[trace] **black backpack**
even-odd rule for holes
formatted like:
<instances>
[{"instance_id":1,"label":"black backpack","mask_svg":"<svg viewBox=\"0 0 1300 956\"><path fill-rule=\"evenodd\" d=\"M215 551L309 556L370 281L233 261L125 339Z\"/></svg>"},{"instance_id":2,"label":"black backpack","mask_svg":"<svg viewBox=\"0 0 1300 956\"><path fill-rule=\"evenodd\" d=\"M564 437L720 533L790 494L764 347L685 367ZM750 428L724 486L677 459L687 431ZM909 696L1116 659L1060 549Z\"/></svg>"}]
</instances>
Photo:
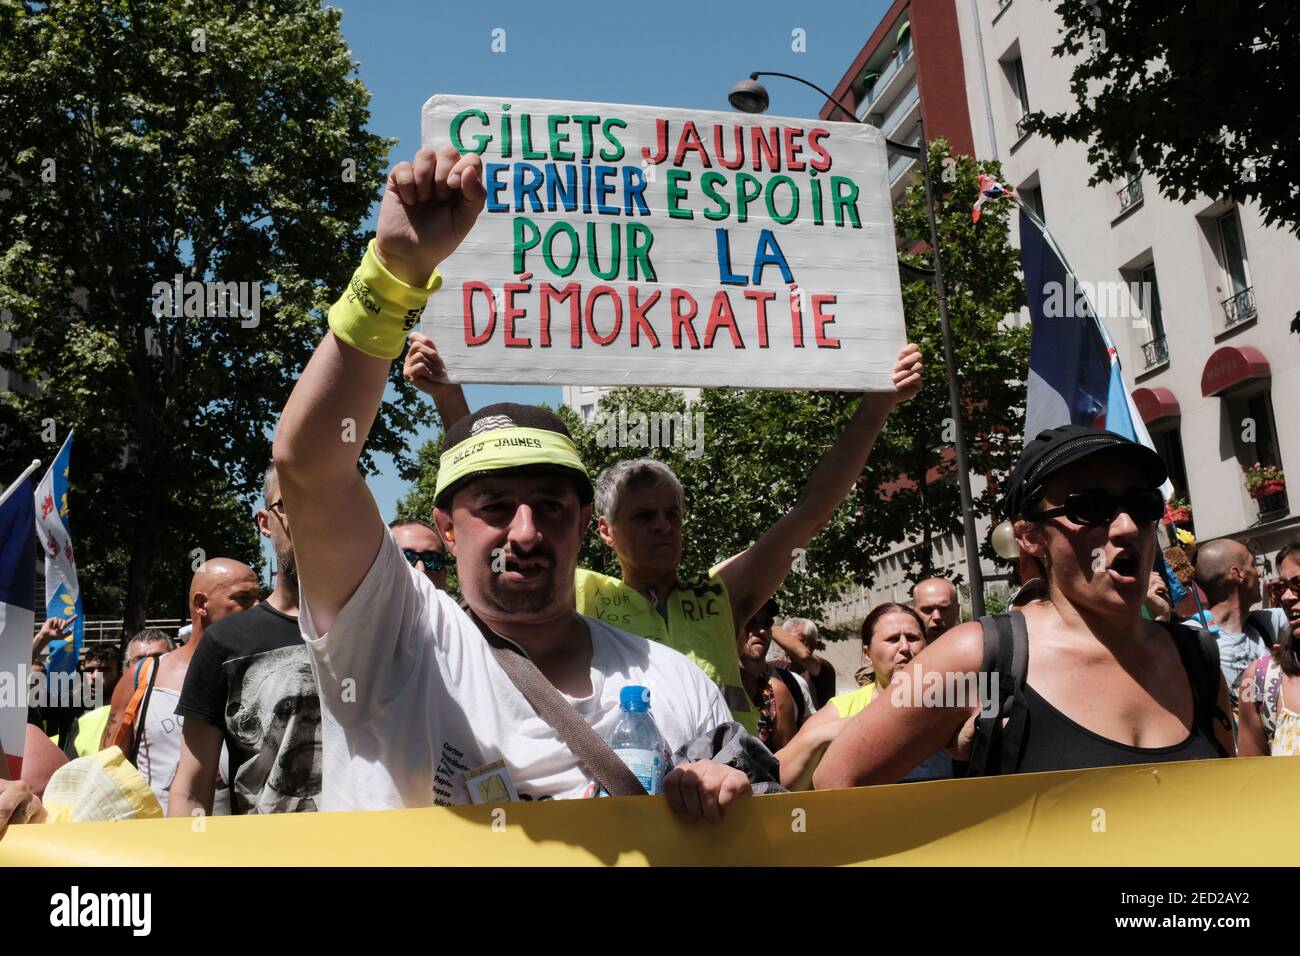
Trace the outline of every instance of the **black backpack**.
<instances>
[{"instance_id":1,"label":"black backpack","mask_svg":"<svg viewBox=\"0 0 1300 956\"><path fill-rule=\"evenodd\" d=\"M954 761L955 776L990 776L1016 772L1022 756L1029 711L1022 694L1028 663L1028 639L1025 619L1017 609L1007 613L983 616L979 621L983 629L984 648L979 685L981 711L976 720L969 760L964 764ZM1212 633L1158 621L1172 634L1190 676L1194 699L1194 713L1201 732L1214 743L1221 756L1227 756L1214 731L1215 720L1227 723L1228 718L1217 705L1220 673L1219 649ZM995 689L999 698L995 703L991 697ZM1194 639L1198 642L1195 648L1187 646Z\"/></svg>"}]
</instances>

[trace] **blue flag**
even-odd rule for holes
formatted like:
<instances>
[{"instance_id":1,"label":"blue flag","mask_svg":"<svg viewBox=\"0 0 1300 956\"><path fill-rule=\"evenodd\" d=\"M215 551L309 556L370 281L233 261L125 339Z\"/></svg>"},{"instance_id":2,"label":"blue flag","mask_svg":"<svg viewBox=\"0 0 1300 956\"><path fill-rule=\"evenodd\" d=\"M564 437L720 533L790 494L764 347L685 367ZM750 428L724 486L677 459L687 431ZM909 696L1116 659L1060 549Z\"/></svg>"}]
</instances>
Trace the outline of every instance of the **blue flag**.
<instances>
[{"instance_id":1,"label":"blue flag","mask_svg":"<svg viewBox=\"0 0 1300 956\"><path fill-rule=\"evenodd\" d=\"M48 675L59 672L74 673L77 669L84 636L84 619L70 531L68 497L68 485L72 432L68 436L35 492L36 528L45 556L46 617L75 617L72 642L61 640L51 642L46 669Z\"/></svg>"},{"instance_id":2,"label":"blue flag","mask_svg":"<svg viewBox=\"0 0 1300 956\"><path fill-rule=\"evenodd\" d=\"M1043 430L1069 424L1092 426L1107 406L1111 380L1111 364L1107 341L1086 296L1056 245L1037 218L1022 205L1019 218L1022 268L1029 312L1032 322L1032 338L1025 420L1025 439L1030 440Z\"/></svg>"}]
</instances>

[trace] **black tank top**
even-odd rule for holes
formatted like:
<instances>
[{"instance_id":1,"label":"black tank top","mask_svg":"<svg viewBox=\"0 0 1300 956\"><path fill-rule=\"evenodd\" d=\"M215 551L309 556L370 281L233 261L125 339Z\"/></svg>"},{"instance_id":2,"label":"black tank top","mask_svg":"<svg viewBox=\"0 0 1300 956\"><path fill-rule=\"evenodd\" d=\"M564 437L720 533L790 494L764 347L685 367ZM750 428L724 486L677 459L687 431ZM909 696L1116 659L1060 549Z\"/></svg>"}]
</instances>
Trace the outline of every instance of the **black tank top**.
<instances>
[{"instance_id":1,"label":"black tank top","mask_svg":"<svg viewBox=\"0 0 1300 956\"><path fill-rule=\"evenodd\" d=\"M1211 706L1202 701L1193 686L1194 713L1191 730L1186 739L1177 744L1158 748L1142 748L1126 745L1103 737L1081 726L1062 713L1026 684L1021 688L1027 709L1022 757L1016 770L1023 773L1212 758L1221 756L1215 741L1199 728L1207 725L1204 709ZM1191 684L1193 671L1187 656L1193 642L1176 640L1182 664Z\"/></svg>"}]
</instances>

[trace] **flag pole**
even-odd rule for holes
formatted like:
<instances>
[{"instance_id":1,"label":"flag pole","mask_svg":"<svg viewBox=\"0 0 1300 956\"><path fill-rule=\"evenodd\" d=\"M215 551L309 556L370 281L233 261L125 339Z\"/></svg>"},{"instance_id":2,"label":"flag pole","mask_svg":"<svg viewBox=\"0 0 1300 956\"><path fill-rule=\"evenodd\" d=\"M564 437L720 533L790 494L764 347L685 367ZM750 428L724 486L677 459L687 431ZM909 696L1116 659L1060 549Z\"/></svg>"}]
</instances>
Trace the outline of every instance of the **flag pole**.
<instances>
[{"instance_id":1,"label":"flag pole","mask_svg":"<svg viewBox=\"0 0 1300 956\"><path fill-rule=\"evenodd\" d=\"M21 483L29 476L41 467L41 461L35 458L31 463L23 472L0 496L0 505L4 504L18 488Z\"/></svg>"}]
</instances>

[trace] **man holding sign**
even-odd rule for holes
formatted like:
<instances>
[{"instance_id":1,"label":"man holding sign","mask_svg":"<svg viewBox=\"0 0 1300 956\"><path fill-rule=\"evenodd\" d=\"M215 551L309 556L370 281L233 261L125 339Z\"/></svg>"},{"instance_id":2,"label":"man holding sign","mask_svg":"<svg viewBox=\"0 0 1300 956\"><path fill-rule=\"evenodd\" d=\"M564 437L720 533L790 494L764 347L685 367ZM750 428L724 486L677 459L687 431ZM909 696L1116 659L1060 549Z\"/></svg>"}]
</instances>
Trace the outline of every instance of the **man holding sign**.
<instances>
[{"instance_id":1,"label":"man holding sign","mask_svg":"<svg viewBox=\"0 0 1300 956\"><path fill-rule=\"evenodd\" d=\"M437 269L469 234L486 201L480 158L450 149L425 149L390 172L375 238L347 290L329 312L330 329L295 385L278 426L273 450L285 505L295 516L294 539L301 585L300 626L314 660L323 718L323 809L374 809L591 795L601 776L566 743L576 735L539 716L532 702L558 691L587 727L603 737L618 719L620 691L629 684L649 688L659 730L673 753L728 721L721 694L698 669L678 653L575 613L573 583L577 552L591 514L592 486L571 439L555 415L532 406L503 406L468 416L449 429L433 514L440 534L454 553L469 614L406 564L357 469L361 444L343 436L344 421L366 436L380 405L389 370L427 298L443 281ZM705 759L677 766L661 782L673 810L687 817L719 821L727 804L752 791L746 773ZM525 687L499 654L521 651L546 687Z\"/></svg>"},{"instance_id":2,"label":"man holding sign","mask_svg":"<svg viewBox=\"0 0 1300 956\"><path fill-rule=\"evenodd\" d=\"M685 500L680 483L668 467L650 459L618 464L597 479L595 501L601 538L618 554L622 580L579 569L575 590L578 611L683 652L719 686L735 719L756 733L758 717L742 686L736 644L737 629L781 586L795 559L851 490L891 409L920 390L922 361L915 346L905 346L884 137L870 126L621 105L438 95L425 103L424 141L445 141L482 157L486 198L484 219L448 263L452 294L432 300L423 318L438 333L439 349L417 331L406 360L406 377L441 403L456 389L444 380L597 384L804 387L867 391L854 417L811 475L796 505L749 549L727 560L702 582L679 580Z\"/></svg>"}]
</instances>

